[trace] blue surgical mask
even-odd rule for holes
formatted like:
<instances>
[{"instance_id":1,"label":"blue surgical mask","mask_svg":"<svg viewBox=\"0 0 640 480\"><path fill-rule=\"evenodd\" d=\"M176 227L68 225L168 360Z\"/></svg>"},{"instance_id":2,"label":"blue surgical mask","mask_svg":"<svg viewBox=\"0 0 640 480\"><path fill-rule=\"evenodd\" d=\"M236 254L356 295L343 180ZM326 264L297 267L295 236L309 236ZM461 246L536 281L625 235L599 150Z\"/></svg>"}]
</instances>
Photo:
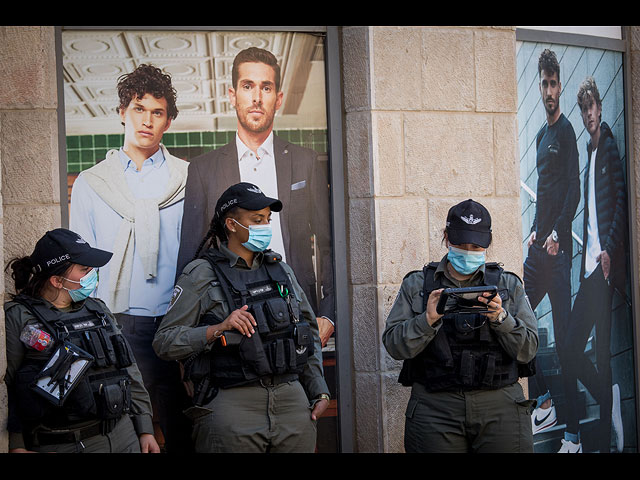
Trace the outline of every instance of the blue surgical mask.
<instances>
[{"instance_id":1,"label":"blue surgical mask","mask_svg":"<svg viewBox=\"0 0 640 480\"><path fill-rule=\"evenodd\" d=\"M272 235L272 228L271 224L257 225L250 225L246 227L233 219L235 223L236 223L249 231L249 239L245 242L241 244L252 252L262 252L267 249L271 241Z\"/></svg>"},{"instance_id":2,"label":"blue surgical mask","mask_svg":"<svg viewBox=\"0 0 640 480\"><path fill-rule=\"evenodd\" d=\"M470 251L449 246L448 260L449 260L455 270L461 274L468 275L474 272L485 263L485 251Z\"/></svg>"},{"instance_id":3,"label":"blue surgical mask","mask_svg":"<svg viewBox=\"0 0 640 480\"><path fill-rule=\"evenodd\" d=\"M71 298L74 302L78 302L84 300L90 296L96 288L98 283L98 274L97 269L94 268L84 276L78 281L71 280L63 277L67 281L80 284L80 288L72 290L64 288L68 291Z\"/></svg>"}]
</instances>

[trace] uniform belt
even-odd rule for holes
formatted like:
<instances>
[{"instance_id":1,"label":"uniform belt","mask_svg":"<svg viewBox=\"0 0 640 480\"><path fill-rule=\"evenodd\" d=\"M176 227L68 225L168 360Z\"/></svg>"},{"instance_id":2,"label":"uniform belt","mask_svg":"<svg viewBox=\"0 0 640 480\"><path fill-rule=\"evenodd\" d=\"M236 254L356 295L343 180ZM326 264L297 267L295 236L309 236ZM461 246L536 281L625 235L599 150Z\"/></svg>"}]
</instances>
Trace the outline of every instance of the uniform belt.
<instances>
[{"instance_id":1,"label":"uniform belt","mask_svg":"<svg viewBox=\"0 0 640 480\"><path fill-rule=\"evenodd\" d=\"M55 430L38 431L34 432L34 443L38 445L51 445L69 443L76 443L88 438L102 434L104 430L102 422L98 422L75 429Z\"/></svg>"},{"instance_id":2,"label":"uniform belt","mask_svg":"<svg viewBox=\"0 0 640 480\"><path fill-rule=\"evenodd\" d=\"M269 375L260 377L257 382L264 387L273 386L284 383L298 380L298 374L292 373L287 373L289 374Z\"/></svg>"}]
</instances>

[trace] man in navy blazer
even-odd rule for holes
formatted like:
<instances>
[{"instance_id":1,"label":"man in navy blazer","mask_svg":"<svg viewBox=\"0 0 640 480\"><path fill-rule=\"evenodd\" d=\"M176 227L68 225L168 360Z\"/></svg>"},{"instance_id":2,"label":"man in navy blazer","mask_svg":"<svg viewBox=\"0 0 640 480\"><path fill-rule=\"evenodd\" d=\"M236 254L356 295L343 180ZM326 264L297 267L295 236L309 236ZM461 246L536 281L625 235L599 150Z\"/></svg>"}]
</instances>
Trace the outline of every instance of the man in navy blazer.
<instances>
[{"instance_id":1,"label":"man in navy blazer","mask_svg":"<svg viewBox=\"0 0 640 480\"><path fill-rule=\"evenodd\" d=\"M236 55L232 72L232 86L229 90L229 97L239 119L236 139L223 147L196 157L190 162L184 204L180 247L177 265L177 276L193 258L210 225L217 199L230 186L245 180L260 187L266 195L277 198L284 204L281 213L272 212L273 238L270 248L284 256L283 260L292 267L318 318L321 338L324 345L333 332L334 302L327 156L285 141L273 134L273 119L283 100L283 93L280 89L280 69L274 55L265 50L251 47Z\"/></svg>"}]
</instances>

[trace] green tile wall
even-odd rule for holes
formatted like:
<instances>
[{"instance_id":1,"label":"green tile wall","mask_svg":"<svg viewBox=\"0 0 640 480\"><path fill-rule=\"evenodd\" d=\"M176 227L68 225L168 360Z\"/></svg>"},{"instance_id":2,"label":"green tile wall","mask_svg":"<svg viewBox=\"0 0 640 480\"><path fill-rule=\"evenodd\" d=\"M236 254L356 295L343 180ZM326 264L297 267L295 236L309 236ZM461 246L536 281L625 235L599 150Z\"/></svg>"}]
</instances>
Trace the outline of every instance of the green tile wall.
<instances>
[{"instance_id":1,"label":"green tile wall","mask_svg":"<svg viewBox=\"0 0 640 480\"><path fill-rule=\"evenodd\" d=\"M104 159L108 150L120 148L123 142L124 134L116 134L112 135L93 135L67 136L67 173L78 173L89 168L99 161ZM175 155L181 158L189 159L227 144L234 139L235 131L227 131L225 132L199 132L165 133L163 137L163 144ZM327 130L280 130L273 133L293 143L315 150L319 153L327 153Z\"/></svg>"}]
</instances>

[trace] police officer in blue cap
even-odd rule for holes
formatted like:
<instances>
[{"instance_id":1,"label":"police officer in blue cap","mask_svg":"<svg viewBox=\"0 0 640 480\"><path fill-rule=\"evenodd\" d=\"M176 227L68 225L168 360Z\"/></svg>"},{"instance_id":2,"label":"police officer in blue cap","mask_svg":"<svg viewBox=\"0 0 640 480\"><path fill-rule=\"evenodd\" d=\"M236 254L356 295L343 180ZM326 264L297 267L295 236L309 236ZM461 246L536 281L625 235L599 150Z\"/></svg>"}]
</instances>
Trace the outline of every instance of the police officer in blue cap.
<instances>
[{"instance_id":1,"label":"police officer in blue cap","mask_svg":"<svg viewBox=\"0 0 640 480\"><path fill-rule=\"evenodd\" d=\"M448 252L440 261L427 264L423 269L406 274L388 317L382 338L385 347L392 357L403 361L399 382L412 388L406 412L405 435L405 451L410 452L533 452L530 412L533 402L526 399L518 379L531 374L531 363L536 354L538 342L536 320L525 296L522 282L515 274L503 270L499 264L486 261L486 250L492 241L491 218L487 208L470 199L451 207L448 213L444 237ZM459 289L479 286L488 292L475 293L464 309L452 292L446 305L437 306L446 289Z\"/></svg>"},{"instance_id":2,"label":"police officer in blue cap","mask_svg":"<svg viewBox=\"0 0 640 480\"><path fill-rule=\"evenodd\" d=\"M328 388L323 375L320 340L315 315L291 268L281 260L279 254L268 249L271 237L270 214L282 210L282 203L277 199L266 197L257 186L246 182L231 186L219 198L209 231L201 243L195 259L186 266L176 285L170 307L154 337L153 348L162 359L182 361L184 369L184 380L191 390L193 405L185 412L194 422L195 451L217 453L314 452L316 443L316 421L329 404Z\"/></svg>"}]
</instances>

